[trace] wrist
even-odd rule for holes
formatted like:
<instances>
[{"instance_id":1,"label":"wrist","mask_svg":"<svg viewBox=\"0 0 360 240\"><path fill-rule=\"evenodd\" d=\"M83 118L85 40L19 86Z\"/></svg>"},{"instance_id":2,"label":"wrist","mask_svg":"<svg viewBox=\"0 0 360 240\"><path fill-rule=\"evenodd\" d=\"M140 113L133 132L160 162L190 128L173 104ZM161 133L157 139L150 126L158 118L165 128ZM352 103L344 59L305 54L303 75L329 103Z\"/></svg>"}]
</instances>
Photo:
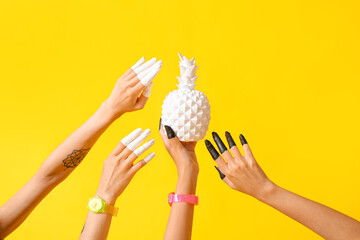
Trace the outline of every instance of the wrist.
<instances>
[{"instance_id":1,"label":"wrist","mask_svg":"<svg viewBox=\"0 0 360 240\"><path fill-rule=\"evenodd\" d=\"M259 200L263 202L266 202L274 196L280 187L275 184L272 181L268 180L270 181L266 182L260 192L255 196L254 197Z\"/></svg>"},{"instance_id":2,"label":"wrist","mask_svg":"<svg viewBox=\"0 0 360 240\"><path fill-rule=\"evenodd\" d=\"M188 173L188 174L179 175L175 192L177 194L195 194L196 190L198 176L197 172L196 174L192 173Z\"/></svg>"},{"instance_id":3,"label":"wrist","mask_svg":"<svg viewBox=\"0 0 360 240\"><path fill-rule=\"evenodd\" d=\"M95 195L96 196L101 198L102 199L107 203L114 206L116 202L117 198L116 196L115 198L115 195L108 193L103 192L98 190Z\"/></svg>"},{"instance_id":4,"label":"wrist","mask_svg":"<svg viewBox=\"0 0 360 240\"><path fill-rule=\"evenodd\" d=\"M126 112L119 111L115 111L114 108L110 102L108 98L106 101L104 101L100 108L101 109L104 116L107 120L112 122L114 121L123 115Z\"/></svg>"}]
</instances>

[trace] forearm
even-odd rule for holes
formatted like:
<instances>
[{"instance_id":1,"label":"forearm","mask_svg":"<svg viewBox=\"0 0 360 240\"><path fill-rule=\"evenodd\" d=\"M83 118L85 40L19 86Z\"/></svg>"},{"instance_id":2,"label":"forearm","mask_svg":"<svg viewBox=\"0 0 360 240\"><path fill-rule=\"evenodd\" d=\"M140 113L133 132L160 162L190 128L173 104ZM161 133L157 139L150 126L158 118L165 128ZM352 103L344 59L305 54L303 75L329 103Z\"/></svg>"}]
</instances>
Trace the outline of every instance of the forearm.
<instances>
[{"instance_id":1,"label":"forearm","mask_svg":"<svg viewBox=\"0 0 360 240\"><path fill-rule=\"evenodd\" d=\"M64 179L79 165L91 148L102 134L111 124L115 120L114 115L106 102L104 102L96 112L82 125L76 130L57 147L44 162L36 174L37 176L45 178L51 182L60 182Z\"/></svg>"},{"instance_id":2,"label":"forearm","mask_svg":"<svg viewBox=\"0 0 360 240\"><path fill-rule=\"evenodd\" d=\"M164 238L166 240L187 240L191 239L192 229L194 210L194 205L189 203L181 202L177 202L172 205L167 225ZM196 194L197 177L197 173L196 175L187 176L183 176L179 175L177 186L175 192L177 194Z\"/></svg>"},{"instance_id":3,"label":"forearm","mask_svg":"<svg viewBox=\"0 0 360 240\"><path fill-rule=\"evenodd\" d=\"M70 174L76 166L78 166L89 150L100 136L113 121L112 115L104 102L93 116L75 131L62 143L56 148L44 162L35 175L8 201L4 205L0 207L0 236L4 237L9 234L20 225L47 194Z\"/></svg>"},{"instance_id":4,"label":"forearm","mask_svg":"<svg viewBox=\"0 0 360 240\"><path fill-rule=\"evenodd\" d=\"M332 240L345 239L349 240L356 239L360 239L360 222L326 206L300 196L275 185L269 191L259 198L259 200L269 205L302 224L321 236L328 240Z\"/></svg>"}]
</instances>

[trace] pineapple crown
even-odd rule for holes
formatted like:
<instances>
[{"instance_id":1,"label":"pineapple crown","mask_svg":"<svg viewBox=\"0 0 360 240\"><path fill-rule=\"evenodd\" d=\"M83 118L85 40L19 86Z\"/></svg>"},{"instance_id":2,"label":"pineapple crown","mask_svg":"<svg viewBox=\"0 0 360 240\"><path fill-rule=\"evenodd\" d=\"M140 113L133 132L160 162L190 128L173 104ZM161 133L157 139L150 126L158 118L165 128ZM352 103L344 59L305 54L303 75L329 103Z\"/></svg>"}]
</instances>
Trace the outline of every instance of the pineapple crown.
<instances>
[{"instance_id":1,"label":"pineapple crown","mask_svg":"<svg viewBox=\"0 0 360 240\"><path fill-rule=\"evenodd\" d=\"M180 88L184 88L193 89L196 85L195 81L199 77L195 75L195 74L199 66L195 64L195 59L193 58L190 60L186 57L178 53L180 60L179 64L180 68L180 77L177 77L179 83L177 86Z\"/></svg>"}]
</instances>

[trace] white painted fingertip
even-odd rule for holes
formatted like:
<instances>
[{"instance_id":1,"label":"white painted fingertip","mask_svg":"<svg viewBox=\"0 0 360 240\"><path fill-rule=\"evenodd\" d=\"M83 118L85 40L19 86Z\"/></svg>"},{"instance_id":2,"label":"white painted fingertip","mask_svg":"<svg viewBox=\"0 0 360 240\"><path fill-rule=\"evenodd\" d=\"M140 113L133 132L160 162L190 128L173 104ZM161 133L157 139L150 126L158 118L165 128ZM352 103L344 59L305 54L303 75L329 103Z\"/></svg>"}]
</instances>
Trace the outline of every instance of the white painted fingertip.
<instances>
[{"instance_id":1,"label":"white painted fingertip","mask_svg":"<svg viewBox=\"0 0 360 240\"><path fill-rule=\"evenodd\" d=\"M161 69L161 66L158 66L158 67L154 69L147 75L142 79L140 80L141 82L144 86L148 86L148 85L155 77Z\"/></svg>"},{"instance_id":2,"label":"white painted fingertip","mask_svg":"<svg viewBox=\"0 0 360 240\"><path fill-rule=\"evenodd\" d=\"M144 71L150 67L154 64L156 63L156 58L153 58L151 59L140 66L139 66L135 69L134 70L137 74L142 73L140 72Z\"/></svg>"},{"instance_id":3,"label":"white painted fingertip","mask_svg":"<svg viewBox=\"0 0 360 240\"><path fill-rule=\"evenodd\" d=\"M154 158L155 154L155 152L153 152L151 153L144 158L143 160L147 163L152 159Z\"/></svg>"},{"instance_id":4,"label":"white painted fingertip","mask_svg":"<svg viewBox=\"0 0 360 240\"><path fill-rule=\"evenodd\" d=\"M144 97L149 98L151 93L151 89L153 85L153 82L151 82L151 84L144 89L143 94Z\"/></svg>"},{"instance_id":5,"label":"white painted fingertip","mask_svg":"<svg viewBox=\"0 0 360 240\"><path fill-rule=\"evenodd\" d=\"M145 58L143 57L139 60L137 61L139 62L137 62L131 67L133 70L141 65L145 62Z\"/></svg>"},{"instance_id":6,"label":"white painted fingertip","mask_svg":"<svg viewBox=\"0 0 360 240\"><path fill-rule=\"evenodd\" d=\"M157 68L162 66L162 61L160 60L157 62L149 68L142 72L137 75L138 79L142 80L140 79L142 79L153 70Z\"/></svg>"},{"instance_id":7,"label":"white painted fingertip","mask_svg":"<svg viewBox=\"0 0 360 240\"><path fill-rule=\"evenodd\" d=\"M135 150L134 153L135 154L138 156L140 156L142 154L153 145L154 145L155 141L155 139L152 139L150 140Z\"/></svg>"},{"instance_id":8,"label":"white painted fingertip","mask_svg":"<svg viewBox=\"0 0 360 240\"><path fill-rule=\"evenodd\" d=\"M138 128L136 129L128 135L121 140L121 143L126 146L130 143L142 133L142 129L140 128Z\"/></svg>"},{"instance_id":9,"label":"white painted fingertip","mask_svg":"<svg viewBox=\"0 0 360 240\"><path fill-rule=\"evenodd\" d=\"M151 132L150 129L146 129L145 131L140 134L140 136L139 136L130 143L127 146L128 149L132 151L134 151L145 139L149 136Z\"/></svg>"}]
</instances>

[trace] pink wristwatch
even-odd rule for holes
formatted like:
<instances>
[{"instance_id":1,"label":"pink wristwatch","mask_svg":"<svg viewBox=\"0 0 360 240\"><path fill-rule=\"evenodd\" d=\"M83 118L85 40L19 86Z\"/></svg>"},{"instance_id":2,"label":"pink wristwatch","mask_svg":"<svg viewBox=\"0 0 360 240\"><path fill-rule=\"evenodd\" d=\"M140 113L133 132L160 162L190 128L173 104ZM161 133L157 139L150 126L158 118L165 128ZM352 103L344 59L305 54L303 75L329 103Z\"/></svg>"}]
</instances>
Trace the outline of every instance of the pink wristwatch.
<instances>
[{"instance_id":1,"label":"pink wristwatch","mask_svg":"<svg viewBox=\"0 0 360 240\"><path fill-rule=\"evenodd\" d=\"M171 207L173 202L185 202L191 204L198 205L199 199L199 197L194 195L176 194L173 192L169 194L168 198L168 202Z\"/></svg>"}]
</instances>

